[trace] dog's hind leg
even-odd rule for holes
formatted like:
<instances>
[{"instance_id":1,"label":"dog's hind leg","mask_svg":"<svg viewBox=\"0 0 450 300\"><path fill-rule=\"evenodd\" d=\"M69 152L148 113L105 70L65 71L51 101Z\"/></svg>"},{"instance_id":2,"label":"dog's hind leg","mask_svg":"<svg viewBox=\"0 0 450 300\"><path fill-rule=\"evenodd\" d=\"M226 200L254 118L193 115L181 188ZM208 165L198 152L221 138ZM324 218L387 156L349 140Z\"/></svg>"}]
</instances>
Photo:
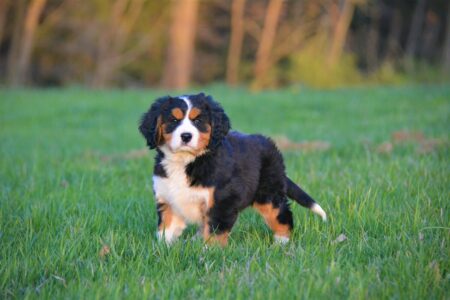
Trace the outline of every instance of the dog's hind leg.
<instances>
[{"instance_id":1,"label":"dog's hind leg","mask_svg":"<svg viewBox=\"0 0 450 300\"><path fill-rule=\"evenodd\" d=\"M275 207L273 202L262 203L260 202L254 202L253 207L261 214L264 219L266 223L274 233L274 238L276 242L287 243L289 240L293 226L293 220L292 213L288 205L287 200L280 203L279 207Z\"/></svg>"},{"instance_id":2,"label":"dog's hind leg","mask_svg":"<svg viewBox=\"0 0 450 300\"><path fill-rule=\"evenodd\" d=\"M254 197L253 207L262 215L265 221L274 233L274 237L277 242L285 243L289 241L290 236L293 226L293 219L286 195L286 184L284 166L283 160L280 152L276 148L273 144L267 151L266 156L262 159L262 163L258 187Z\"/></svg>"}]
</instances>

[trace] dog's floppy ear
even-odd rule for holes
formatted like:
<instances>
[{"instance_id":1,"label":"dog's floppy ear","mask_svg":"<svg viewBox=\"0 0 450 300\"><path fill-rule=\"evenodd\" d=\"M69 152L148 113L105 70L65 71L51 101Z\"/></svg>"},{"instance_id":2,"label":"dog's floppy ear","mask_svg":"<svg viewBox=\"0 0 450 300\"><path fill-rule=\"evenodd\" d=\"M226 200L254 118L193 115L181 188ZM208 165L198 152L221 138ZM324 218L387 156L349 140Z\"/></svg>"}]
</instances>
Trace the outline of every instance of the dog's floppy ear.
<instances>
[{"instance_id":1,"label":"dog's floppy ear","mask_svg":"<svg viewBox=\"0 0 450 300\"><path fill-rule=\"evenodd\" d=\"M228 133L231 127L230 121L220 104L213 100L212 96L206 96L202 93L197 96L205 97L209 107L211 115L211 122L212 130L210 142L207 148L213 149L217 148L221 143L223 139Z\"/></svg>"},{"instance_id":2,"label":"dog's floppy ear","mask_svg":"<svg viewBox=\"0 0 450 300\"><path fill-rule=\"evenodd\" d=\"M163 104L169 100L171 96L166 96L157 99L152 105L149 110L145 113L143 115L140 122L139 130L145 138L150 149L156 148L160 143L162 138L161 125L161 116L162 108Z\"/></svg>"}]
</instances>

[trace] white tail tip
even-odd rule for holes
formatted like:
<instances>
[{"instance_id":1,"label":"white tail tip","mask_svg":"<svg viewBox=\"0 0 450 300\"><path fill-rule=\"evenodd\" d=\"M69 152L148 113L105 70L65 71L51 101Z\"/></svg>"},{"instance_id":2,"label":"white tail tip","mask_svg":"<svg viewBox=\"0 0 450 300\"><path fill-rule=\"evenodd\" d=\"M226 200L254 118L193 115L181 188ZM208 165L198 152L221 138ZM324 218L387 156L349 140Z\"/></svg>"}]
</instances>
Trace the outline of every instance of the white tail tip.
<instances>
[{"instance_id":1,"label":"white tail tip","mask_svg":"<svg viewBox=\"0 0 450 300\"><path fill-rule=\"evenodd\" d=\"M320 216L325 223L327 219L327 216L324 210L316 203L311 207L311 211Z\"/></svg>"}]
</instances>

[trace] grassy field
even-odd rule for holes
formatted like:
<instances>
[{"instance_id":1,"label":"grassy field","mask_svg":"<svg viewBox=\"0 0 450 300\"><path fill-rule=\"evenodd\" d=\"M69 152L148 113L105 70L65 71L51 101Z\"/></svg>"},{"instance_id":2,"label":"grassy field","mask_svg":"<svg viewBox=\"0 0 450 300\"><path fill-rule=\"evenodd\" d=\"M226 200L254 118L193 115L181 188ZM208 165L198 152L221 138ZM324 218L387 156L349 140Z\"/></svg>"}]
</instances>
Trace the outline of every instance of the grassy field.
<instances>
[{"instance_id":1,"label":"grassy field","mask_svg":"<svg viewBox=\"0 0 450 300\"><path fill-rule=\"evenodd\" d=\"M152 153L143 151L144 141L136 130L139 116L161 92L152 90L94 91L79 89L57 90L0 90L0 186L0 298L72 298L80 299L143 298L292 299L367 299L450 299L449 144L450 86L425 86L361 88L326 91L288 89L257 94L242 90L231 90L222 86L211 86L203 89L222 103L229 115L235 129L250 133L258 132L273 136L286 136L292 143L306 141L306 151L284 151L288 175L299 183L319 202L329 215L328 224L302 207L293 205L296 228L291 242L287 246L274 245L270 232L257 214L250 210L243 212L233 230L229 247L204 249L202 242L194 238L195 228L189 228L180 241L169 247L155 241L156 217L151 187ZM330 144L329 149L308 147L310 140Z\"/></svg>"}]
</instances>

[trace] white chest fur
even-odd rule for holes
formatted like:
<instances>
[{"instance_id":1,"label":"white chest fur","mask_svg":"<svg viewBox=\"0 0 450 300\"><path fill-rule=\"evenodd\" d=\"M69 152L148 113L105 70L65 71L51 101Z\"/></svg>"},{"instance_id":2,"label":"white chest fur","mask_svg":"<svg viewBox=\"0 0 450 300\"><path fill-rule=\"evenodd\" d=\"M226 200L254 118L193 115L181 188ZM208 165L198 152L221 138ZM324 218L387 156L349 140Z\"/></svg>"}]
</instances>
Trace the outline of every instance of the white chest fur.
<instances>
[{"instance_id":1,"label":"white chest fur","mask_svg":"<svg viewBox=\"0 0 450 300\"><path fill-rule=\"evenodd\" d=\"M169 159L164 159L162 163L168 177L153 176L153 185L155 196L158 201L163 201L170 205L174 213L181 217L188 223L195 223L199 224L202 222L204 212L210 198L210 191L208 188L198 187L191 187L185 172L185 167L194 158L187 156L183 157L172 157Z\"/></svg>"}]
</instances>

